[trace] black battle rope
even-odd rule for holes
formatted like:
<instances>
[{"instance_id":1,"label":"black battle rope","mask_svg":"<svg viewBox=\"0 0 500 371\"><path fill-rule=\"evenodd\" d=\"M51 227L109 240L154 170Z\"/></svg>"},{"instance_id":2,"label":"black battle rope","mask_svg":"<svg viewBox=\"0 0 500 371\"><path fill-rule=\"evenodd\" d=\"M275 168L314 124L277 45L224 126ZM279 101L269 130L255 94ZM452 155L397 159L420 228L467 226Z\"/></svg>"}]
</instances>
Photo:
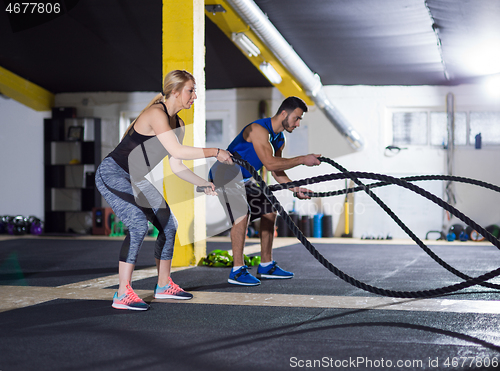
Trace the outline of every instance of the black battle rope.
<instances>
[{"instance_id":1,"label":"black battle rope","mask_svg":"<svg viewBox=\"0 0 500 371\"><path fill-rule=\"evenodd\" d=\"M474 185L489 189L500 193L500 187L493 184L470 178L446 175L422 175L418 176L413 176L398 178L407 182L422 181L431 181L435 180L446 181L451 181ZM394 184L393 182L380 182L376 183L365 184L362 188L361 186L356 187L325 192L310 192L306 194L311 197L319 197L319 198L343 195L360 191L364 191L365 187L370 188L371 189ZM285 187L288 183L272 185L268 186L271 191L281 190L294 187ZM305 179L303 184L307 184Z\"/></svg>"},{"instance_id":2,"label":"black battle rope","mask_svg":"<svg viewBox=\"0 0 500 371\"><path fill-rule=\"evenodd\" d=\"M420 298L437 296L452 293L476 285L480 284L497 276L500 275L500 268L482 275L478 277L469 279L460 283L432 290L412 291L398 291L382 289L362 282L357 280L343 272L332 264L322 255L316 249L307 239L294 223L257 172L249 163L241 159L233 158L233 162L249 171L252 176L257 182L263 191L266 197L281 216L292 232L306 248L320 263L337 276L346 282L354 286L366 291L383 296L405 298ZM353 176L359 176L359 173L352 173ZM390 177L382 180L389 181ZM331 180L325 179L321 181ZM426 192L422 188L421 191ZM482 233L478 228L478 232ZM480 229L485 230L478 226ZM412 186L418 189L418 187Z\"/></svg>"},{"instance_id":3,"label":"black battle rope","mask_svg":"<svg viewBox=\"0 0 500 371\"><path fill-rule=\"evenodd\" d=\"M304 185L317 183L329 180L335 180L351 178L352 175L358 178L363 178L379 180L389 180L389 182L375 183L376 185L396 184L414 191L434 202L473 227L478 228L475 230L481 233L485 233L486 238L498 248L500 243L494 236L462 213L436 196L416 186L403 183L397 184L401 179L389 177L385 175L368 173L355 172L353 173L349 172L346 174L340 174L338 173L311 178L288 183L283 183L272 187L276 190L298 187ZM472 278L452 267L441 259L426 246L392 211L392 210L380 200L379 206L383 208L389 215L417 244L421 248L433 259L444 268L459 277L466 280ZM492 283L485 282L478 285L496 289L500 289L500 285ZM364 190L364 188L359 186L360 190ZM371 188L370 184L365 186ZM346 194L346 189L342 191ZM314 193L308 193L309 196Z\"/></svg>"},{"instance_id":4,"label":"black battle rope","mask_svg":"<svg viewBox=\"0 0 500 371\"><path fill-rule=\"evenodd\" d=\"M343 172L343 178L350 178L358 184L362 190L366 192L414 241L421 248L432 258L445 269L462 279L467 280L473 279L471 277L457 270L445 262L433 252L406 226L384 202L369 190L369 185L364 185L357 177L389 181L390 183L405 187L427 198L440 206L474 228L481 234L485 233L484 236L499 249L500 247L500 242L490 233L459 211L436 196L420 188L400 179L379 174L365 173L352 173L348 171L339 164L329 158L320 157L319 160L330 164ZM312 184L320 181L331 180L342 174L331 174L301 181L282 184L279 186L289 188L304 184ZM500 289L500 285L485 282L478 284L482 286L496 289ZM480 181L475 182L487 184L489 188L496 188L500 190L500 188ZM424 176L424 178L430 178L430 176Z\"/></svg>"}]
</instances>

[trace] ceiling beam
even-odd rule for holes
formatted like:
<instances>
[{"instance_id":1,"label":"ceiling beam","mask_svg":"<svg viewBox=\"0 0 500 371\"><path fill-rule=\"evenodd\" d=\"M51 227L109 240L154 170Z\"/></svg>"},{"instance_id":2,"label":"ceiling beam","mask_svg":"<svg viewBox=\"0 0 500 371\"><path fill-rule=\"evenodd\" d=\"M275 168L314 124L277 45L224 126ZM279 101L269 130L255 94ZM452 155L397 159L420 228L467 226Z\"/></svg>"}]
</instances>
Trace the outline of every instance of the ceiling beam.
<instances>
[{"instance_id":1,"label":"ceiling beam","mask_svg":"<svg viewBox=\"0 0 500 371\"><path fill-rule=\"evenodd\" d=\"M311 106L315 104L298 83L293 76L282 64L271 51L239 16L225 0L205 0L205 15L215 24L216 24L229 39L234 42L232 38L233 33L244 33L261 52L257 55L250 55L243 53L254 66L261 72L260 65L264 62L271 64L281 77L282 81L279 83L274 83L270 81L285 97L290 96L297 96L304 100L306 104ZM215 9L216 4L220 6Z\"/></svg>"},{"instance_id":2,"label":"ceiling beam","mask_svg":"<svg viewBox=\"0 0 500 371\"><path fill-rule=\"evenodd\" d=\"M15 74L0 66L0 93L15 100L24 105L36 111L50 111L54 105L54 94L43 88Z\"/></svg>"}]
</instances>

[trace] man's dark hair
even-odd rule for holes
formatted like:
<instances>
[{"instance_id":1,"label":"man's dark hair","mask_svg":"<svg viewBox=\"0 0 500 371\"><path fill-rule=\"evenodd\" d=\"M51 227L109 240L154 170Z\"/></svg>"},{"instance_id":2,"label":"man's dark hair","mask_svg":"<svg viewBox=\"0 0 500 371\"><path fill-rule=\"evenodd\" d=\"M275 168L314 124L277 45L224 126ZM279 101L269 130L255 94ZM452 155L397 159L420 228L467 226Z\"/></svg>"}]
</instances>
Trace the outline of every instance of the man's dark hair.
<instances>
[{"instance_id":1,"label":"man's dark hair","mask_svg":"<svg viewBox=\"0 0 500 371\"><path fill-rule=\"evenodd\" d=\"M307 106L304 101L300 98L294 96L290 96L283 101L279 108L276 114L280 114L284 109L287 113L289 113L293 112L296 108L299 108L303 110L303 112L307 112L308 110Z\"/></svg>"}]
</instances>

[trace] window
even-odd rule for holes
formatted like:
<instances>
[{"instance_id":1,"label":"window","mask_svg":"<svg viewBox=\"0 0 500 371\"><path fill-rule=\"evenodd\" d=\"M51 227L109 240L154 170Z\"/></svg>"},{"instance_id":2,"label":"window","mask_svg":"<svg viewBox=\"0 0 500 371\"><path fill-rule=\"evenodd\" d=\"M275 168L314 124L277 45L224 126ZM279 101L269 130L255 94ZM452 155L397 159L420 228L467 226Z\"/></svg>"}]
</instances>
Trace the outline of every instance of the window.
<instances>
[{"instance_id":1,"label":"window","mask_svg":"<svg viewBox=\"0 0 500 371\"><path fill-rule=\"evenodd\" d=\"M489 144L500 145L500 112L470 112L470 128L469 139L470 143L474 143L476 134L481 133L482 144Z\"/></svg>"},{"instance_id":2,"label":"window","mask_svg":"<svg viewBox=\"0 0 500 371\"><path fill-rule=\"evenodd\" d=\"M120 111L119 126L119 140L122 140L121 139L125 133L125 132L130 125L136 118L140 113L141 112L122 111L121 113Z\"/></svg>"},{"instance_id":3,"label":"window","mask_svg":"<svg viewBox=\"0 0 500 371\"><path fill-rule=\"evenodd\" d=\"M430 112L430 144L436 146L446 146L448 142L448 130L447 113L443 112ZM454 124L455 128L454 133L454 145L467 145L467 116L466 112L456 112L454 118Z\"/></svg>"},{"instance_id":4,"label":"window","mask_svg":"<svg viewBox=\"0 0 500 371\"><path fill-rule=\"evenodd\" d=\"M227 148L234 135L234 131L230 122L230 114L226 111L206 111L205 132L205 147Z\"/></svg>"},{"instance_id":5,"label":"window","mask_svg":"<svg viewBox=\"0 0 500 371\"><path fill-rule=\"evenodd\" d=\"M223 120L217 119L215 120L206 120L206 142L212 143L213 142L218 143L223 142Z\"/></svg>"},{"instance_id":6,"label":"window","mask_svg":"<svg viewBox=\"0 0 500 371\"><path fill-rule=\"evenodd\" d=\"M448 142L448 120L446 112L438 112L427 110L418 109L418 110L392 111L392 144L397 146L408 145L447 147ZM492 111L473 111L467 112L463 111L455 112L454 121L454 144L457 146L474 146L476 134L481 133L482 143L488 145L500 145L500 112Z\"/></svg>"},{"instance_id":7,"label":"window","mask_svg":"<svg viewBox=\"0 0 500 371\"><path fill-rule=\"evenodd\" d=\"M427 145L427 112L395 112L393 115L393 145Z\"/></svg>"}]
</instances>

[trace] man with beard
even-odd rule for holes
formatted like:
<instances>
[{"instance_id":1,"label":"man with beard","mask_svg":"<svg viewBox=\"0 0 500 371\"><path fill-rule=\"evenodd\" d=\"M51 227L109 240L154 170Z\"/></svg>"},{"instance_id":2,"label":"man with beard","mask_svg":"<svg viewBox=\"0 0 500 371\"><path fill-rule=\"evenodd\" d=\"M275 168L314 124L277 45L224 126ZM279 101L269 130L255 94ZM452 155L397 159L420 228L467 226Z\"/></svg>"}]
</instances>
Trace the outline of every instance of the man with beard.
<instances>
[{"instance_id":1,"label":"man with beard","mask_svg":"<svg viewBox=\"0 0 500 371\"><path fill-rule=\"evenodd\" d=\"M221 202L226 204L225 209L233 224L230 234L232 245L234 266L227 282L238 285L255 286L261 284L258 278L269 279L289 279L293 277L293 273L281 269L272 258L272 247L277 213L272 206L247 170L241 168L242 175L246 193L246 212L235 215L234 209L238 207L232 202L228 202L227 195L223 197L219 195ZM311 154L289 158L282 158L282 154L285 143L284 130L291 134L294 129L300 126L300 122L308 108L302 99L293 96L285 99L280 106L275 116L254 121L245 127L230 144L227 150L235 156L247 160L257 171L263 167L270 171L278 183L292 182L284 171L299 165L314 166L320 165L319 154ZM260 217L261 262L257 270L257 278L249 273L245 264L243 252L247 230L248 223ZM309 189L297 187L289 190L294 192L299 199L308 199L307 193ZM224 178L220 170L212 168L211 175L216 186L221 183L220 179Z\"/></svg>"}]
</instances>

